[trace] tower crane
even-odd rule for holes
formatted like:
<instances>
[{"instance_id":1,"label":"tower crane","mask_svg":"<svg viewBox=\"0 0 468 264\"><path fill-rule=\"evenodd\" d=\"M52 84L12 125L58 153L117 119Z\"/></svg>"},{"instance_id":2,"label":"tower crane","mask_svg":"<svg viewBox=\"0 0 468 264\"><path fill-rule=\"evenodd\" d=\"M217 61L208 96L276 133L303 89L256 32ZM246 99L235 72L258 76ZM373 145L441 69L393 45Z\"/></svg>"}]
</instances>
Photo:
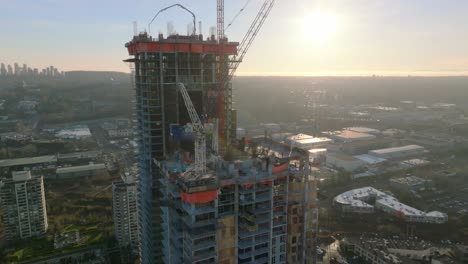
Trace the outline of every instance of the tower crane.
<instances>
[{"instance_id":1,"label":"tower crane","mask_svg":"<svg viewBox=\"0 0 468 264\"><path fill-rule=\"evenodd\" d=\"M194 144L194 153L195 155L194 170L197 175L203 175L206 171L206 143L205 130L187 91L183 83L179 82L177 85L177 87L182 96L189 115L191 120L192 126L193 131L195 135Z\"/></svg>"},{"instance_id":2,"label":"tower crane","mask_svg":"<svg viewBox=\"0 0 468 264\"><path fill-rule=\"evenodd\" d=\"M276 0L265 0L251 25L246 34L243 38L238 48L238 54L232 58L229 63L229 73L227 79L226 77L226 82L229 82L235 74L236 71L250 47L253 42L255 38L258 34L265 21L273 7Z\"/></svg>"},{"instance_id":3,"label":"tower crane","mask_svg":"<svg viewBox=\"0 0 468 264\"><path fill-rule=\"evenodd\" d=\"M217 33L218 43L220 46L220 52L218 62L217 76L218 82L218 88L219 94L217 102L217 106L219 121L219 126L220 138L221 140L225 139L226 127L228 130L231 123L230 113L225 114L226 109L231 109L231 105L226 105L226 103L231 104L232 102L229 97L233 96L230 90L226 88L227 83L229 83L235 74L236 71L261 28L273 7L276 0L265 0L253 21L246 34L243 38L238 48L238 54L231 58L227 63L228 69L225 68L225 59L223 53L223 45L225 41L224 30L224 0L217 0Z\"/></svg>"},{"instance_id":4,"label":"tower crane","mask_svg":"<svg viewBox=\"0 0 468 264\"><path fill-rule=\"evenodd\" d=\"M265 0L254 20L239 46L238 51L238 55L234 56L228 63L228 70L225 69L225 64L223 52L223 44L225 40L224 33L224 0L217 0L217 32L218 42L221 52L219 58L218 76L219 88L222 92L218 103L219 119L215 119L214 126L215 124L213 139L213 148L216 153L218 149L218 122L221 129L221 135L224 136L225 122L230 124L231 120L224 120L224 114L226 98L226 93L224 93L227 84L232 78L254 40L275 3L275 0ZM179 81L177 87L182 96L191 120L193 131L195 135L194 144L194 148L195 160L193 169L196 175L203 175L206 171L206 133L205 128L198 115L184 84Z\"/></svg>"}]
</instances>

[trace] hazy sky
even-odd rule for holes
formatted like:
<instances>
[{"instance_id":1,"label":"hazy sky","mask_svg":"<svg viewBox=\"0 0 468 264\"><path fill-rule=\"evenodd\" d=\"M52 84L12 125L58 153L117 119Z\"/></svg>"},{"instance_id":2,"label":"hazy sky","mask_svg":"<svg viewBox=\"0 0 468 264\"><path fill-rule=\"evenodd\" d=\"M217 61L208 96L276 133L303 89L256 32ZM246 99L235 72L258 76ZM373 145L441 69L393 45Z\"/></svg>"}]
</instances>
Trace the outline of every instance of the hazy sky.
<instances>
[{"instance_id":1,"label":"hazy sky","mask_svg":"<svg viewBox=\"0 0 468 264\"><path fill-rule=\"evenodd\" d=\"M468 74L468 0L326 0L321 1L307 0L278 0L273 10L238 71L242 74L281 75L317 75L410 74ZM17 62L40 68L51 64L63 70L105 70L128 71L128 67L121 61L129 57L123 45L131 39L133 32L132 21L138 21L140 31L145 29L152 16L161 8L177 2L185 5L196 13L198 20L203 20L203 33L207 35L209 27L216 24L216 0L140 0L0 0L0 62L10 63ZM186 33L186 25L191 22L191 17L177 8L162 14L152 27L154 34L159 30L166 35L166 22L173 21L179 33ZM240 40L250 24L262 0L251 0L250 4L226 34L233 41ZM226 24L246 2L246 0L225 0Z\"/></svg>"}]
</instances>

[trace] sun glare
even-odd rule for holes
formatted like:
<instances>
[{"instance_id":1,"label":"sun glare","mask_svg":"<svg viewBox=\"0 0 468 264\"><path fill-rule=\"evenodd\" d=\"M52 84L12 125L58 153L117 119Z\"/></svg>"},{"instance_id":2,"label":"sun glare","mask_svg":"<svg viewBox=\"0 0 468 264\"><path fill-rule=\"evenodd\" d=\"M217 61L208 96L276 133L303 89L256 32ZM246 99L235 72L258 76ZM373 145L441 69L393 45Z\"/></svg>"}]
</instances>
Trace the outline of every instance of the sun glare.
<instances>
[{"instance_id":1,"label":"sun glare","mask_svg":"<svg viewBox=\"0 0 468 264\"><path fill-rule=\"evenodd\" d=\"M323 43L331 39L335 35L337 31L339 26L339 22L337 16L331 13L321 11L312 13L304 17L302 23L303 27L303 31L304 37L308 40L319 43Z\"/></svg>"}]
</instances>

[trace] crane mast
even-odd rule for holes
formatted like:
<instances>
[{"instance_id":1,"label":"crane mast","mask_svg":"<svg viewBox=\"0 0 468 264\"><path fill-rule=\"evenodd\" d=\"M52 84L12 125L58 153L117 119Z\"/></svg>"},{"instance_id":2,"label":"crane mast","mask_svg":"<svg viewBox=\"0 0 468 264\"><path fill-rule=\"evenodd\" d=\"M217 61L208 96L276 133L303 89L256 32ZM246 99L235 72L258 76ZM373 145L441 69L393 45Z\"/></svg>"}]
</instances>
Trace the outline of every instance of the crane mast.
<instances>
[{"instance_id":1,"label":"crane mast","mask_svg":"<svg viewBox=\"0 0 468 264\"><path fill-rule=\"evenodd\" d=\"M251 25L246 34L242 40L238 48L238 55L234 56L232 60L230 61L229 66L230 70L228 76L225 81L229 82L235 74L236 71L250 47L265 21L273 7L276 0L265 0Z\"/></svg>"},{"instance_id":2,"label":"crane mast","mask_svg":"<svg viewBox=\"0 0 468 264\"><path fill-rule=\"evenodd\" d=\"M232 92L227 88L227 84L230 82L243 59L265 21L274 5L275 0L265 0L243 39L238 48L238 54L232 58L226 63L226 59L223 53L224 51L224 43L226 39L224 33L224 0L217 0L217 37L220 48L219 49L217 73L218 89L217 108L219 124L219 140L228 140L231 121L231 112L230 114L232 99ZM223 150L223 143L218 146Z\"/></svg>"},{"instance_id":3,"label":"crane mast","mask_svg":"<svg viewBox=\"0 0 468 264\"><path fill-rule=\"evenodd\" d=\"M194 168L195 172L199 175L203 175L206 171L206 145L205 130L203 125L200 119L192 102L184 84L179 82L177 86L182 96L189 115L191 120L193 131L195 136L194 143L194 151L195 157Z\"/></svg>"},{"instance_id":4,"label":"crane mast","mask_svg":"<svg viewBox=\"0 0 468 264\"><path fill-rule=\"evenodd\" d=\"M237 55L228 62L229 70L226 70L225 58L223 46L225 40L224 31L224 0L217 0L217 33L218 43L220 46L218 60L217 78L219 83L218 90L218 98L217 102L218 118L214 123L215 128L214 131L212 146L215 152L219 149L219 140L225 140L226 124L231 124L230 115L225 116L226 106L226 85L232 78L258 33L271 10L274 4L275 0L265 0L254 20L239 46ZM197 113L184 84L179 82L177 87L181 94L191 120L193 130L195 137L194 141L195 155L194 170L197 175L203 175L206 171L206 140L205 129Z\"/></svg>"}]
</instances>

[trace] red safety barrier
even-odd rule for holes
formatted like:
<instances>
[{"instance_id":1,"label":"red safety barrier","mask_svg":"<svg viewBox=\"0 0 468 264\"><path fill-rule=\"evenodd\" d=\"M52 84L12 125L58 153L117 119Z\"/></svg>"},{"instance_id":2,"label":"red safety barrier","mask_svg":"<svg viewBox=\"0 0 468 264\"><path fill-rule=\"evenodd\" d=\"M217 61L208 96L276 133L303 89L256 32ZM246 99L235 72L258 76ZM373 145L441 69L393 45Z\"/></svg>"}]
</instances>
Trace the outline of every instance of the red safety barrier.
<instances>
[{"instance_id":1,"label":"red safety barrier","mask_svg":"<svg viewBox=\"0 0 468 264\"><path fill-rule=\"evenodd\" d=\"M284 163L284 164L278 166L274 166L272 170L272 173L275 173L287 170L288 168L288 163Z\"/></svg>"},{"instance_id":2,"label":"red safety barrier","mask_svg":"<svg viewBox=\"0 0 468 264\"><path fill-rule=\"evenodd\" d=\"M185 193L181 191L181 196L182 200L188 203L192 204L196 204L207 203L216 200L218 194L217 190L209 190L211 191L198 192L190 194Z\"/></svg>"}]
</instances>

